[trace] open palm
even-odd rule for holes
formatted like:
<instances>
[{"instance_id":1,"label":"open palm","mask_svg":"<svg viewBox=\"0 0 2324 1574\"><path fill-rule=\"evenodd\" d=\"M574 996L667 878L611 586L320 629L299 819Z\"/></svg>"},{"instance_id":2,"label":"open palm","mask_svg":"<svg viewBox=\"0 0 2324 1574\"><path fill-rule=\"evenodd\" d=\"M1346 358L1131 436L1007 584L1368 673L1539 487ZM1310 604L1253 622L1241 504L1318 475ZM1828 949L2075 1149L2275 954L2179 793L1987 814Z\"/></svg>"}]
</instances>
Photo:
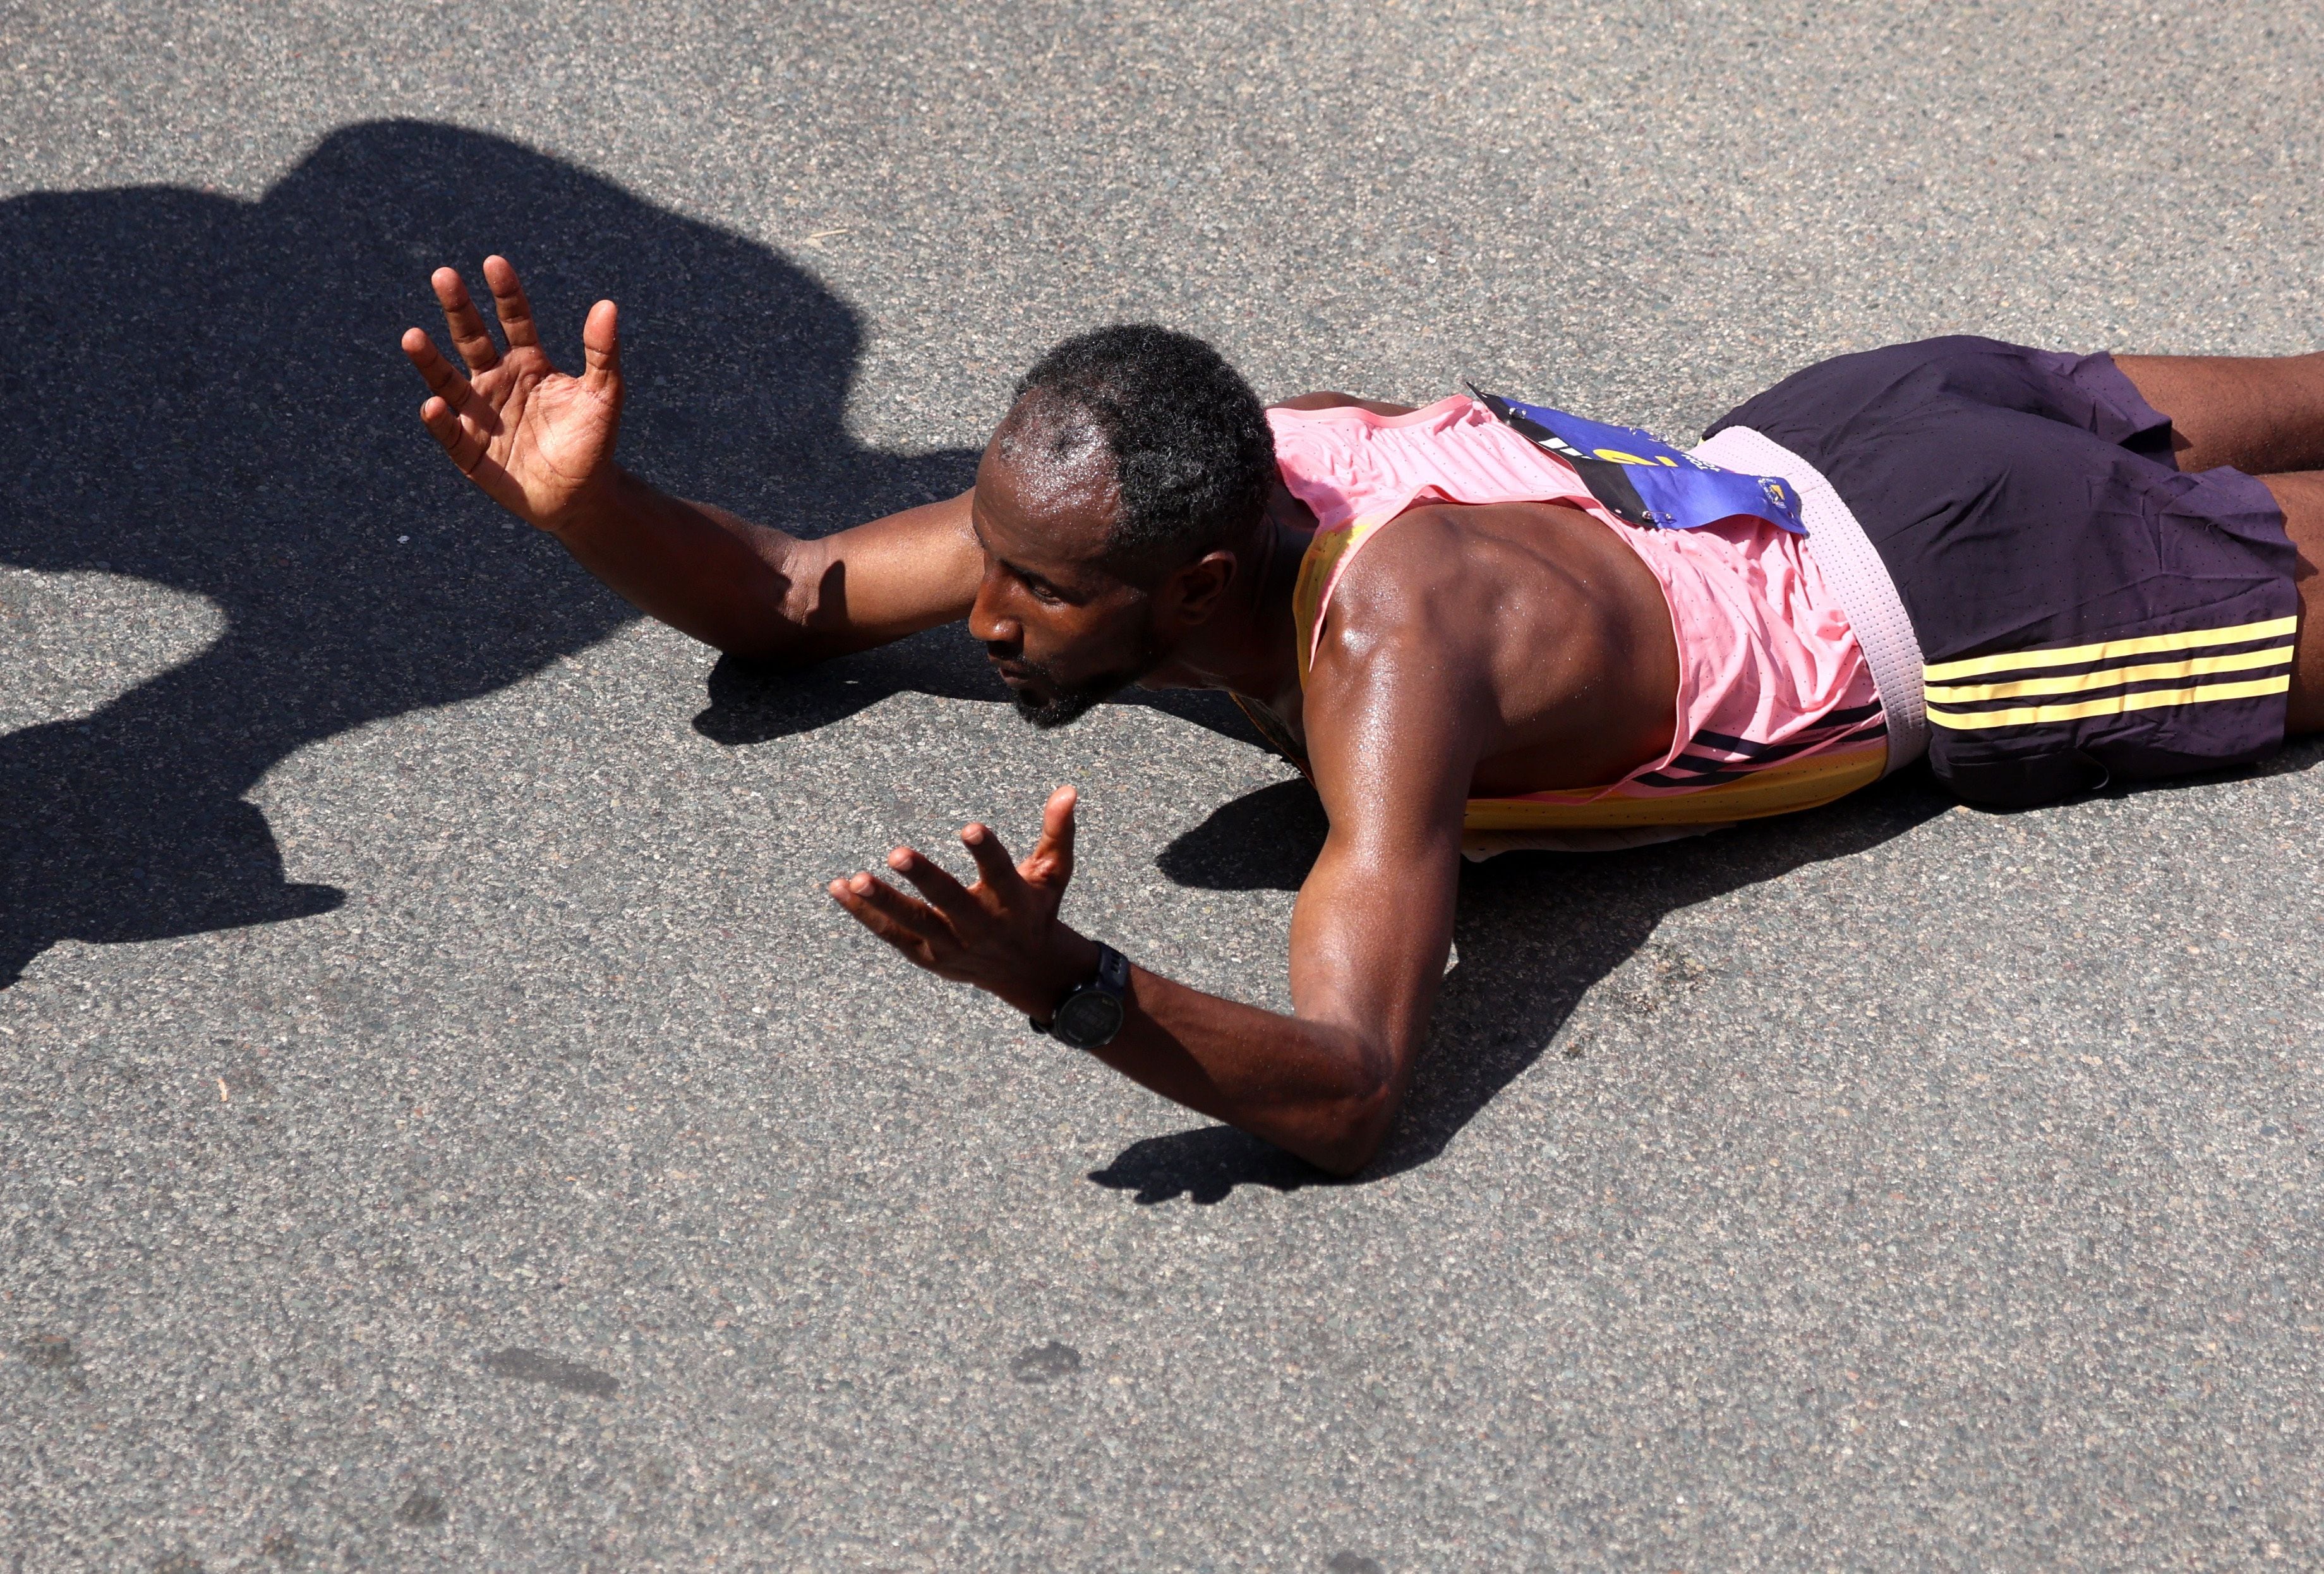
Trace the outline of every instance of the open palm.
<instances>
[{"instance_id":1,"label":"open palm","mask_svg":"<svg viewBox=\"0 0 2324 1574\"><path fill-rule=\"evenodd\" d=\"M420 410L420 420L463 472L493 500L530 524L554 530L592 490L610 480L622 394L614 302L601 300L591 309L584 327L585 371L578 378L557 370L541 347L530 306L512 264L496 255L484 260L484 273L507 345L505 353L494 344L456 270L439 268L431 278L453 345L468 368L465 376L440 354L423 329L407 329L401 346L431 391Z\"/></svg>"}]
</instances>

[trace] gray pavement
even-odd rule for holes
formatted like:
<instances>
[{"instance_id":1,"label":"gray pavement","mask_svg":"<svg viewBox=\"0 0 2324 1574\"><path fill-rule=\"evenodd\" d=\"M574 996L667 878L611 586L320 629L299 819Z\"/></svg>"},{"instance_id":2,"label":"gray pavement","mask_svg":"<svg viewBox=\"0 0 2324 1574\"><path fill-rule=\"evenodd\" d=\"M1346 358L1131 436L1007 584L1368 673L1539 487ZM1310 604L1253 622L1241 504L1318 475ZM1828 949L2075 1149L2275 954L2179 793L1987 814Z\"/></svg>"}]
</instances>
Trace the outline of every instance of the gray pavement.
<instances>
[{"instance_id":1,"label":"gray pavement","mask_svg":"<svg viewBox=\"0 0 2324 1574\"><path fill-rule=\"evenodd\" d=\"M974 815L1021 831L1056 781L1086 794L1077 920L1189 982L1281 1005L1290 895L1321 835L1314 799L1213 705L1122 704L1048 737L1019 727L956 632L786 682L742 670L632 614L471 495L427 445L394 333L427 318L426 266L507 251L567 347L595 295L621 298L635 381L628 461L694 495L814 531L957 487L1015 369L1072 329L1151 316L1212 334L1271 396L1322 386L1425 400L1467 376L1685 437L1743 395L1821 355L1956 329L2073 347L2276 353L2316 346L2324 14L2304 5L1150 5L385 6L0 7L0 1569L84 1569L2235 1568L2320 1561L2319 759L2013 818L1955 810L1916 773L1819 815L1617 858L1509 857L1466 875L1456 961L1412 1114L1374 1175L1340 1187L1035 1041L999 1006L905 969L830 908L819 882Z\"/></svg>"}]
</instances>

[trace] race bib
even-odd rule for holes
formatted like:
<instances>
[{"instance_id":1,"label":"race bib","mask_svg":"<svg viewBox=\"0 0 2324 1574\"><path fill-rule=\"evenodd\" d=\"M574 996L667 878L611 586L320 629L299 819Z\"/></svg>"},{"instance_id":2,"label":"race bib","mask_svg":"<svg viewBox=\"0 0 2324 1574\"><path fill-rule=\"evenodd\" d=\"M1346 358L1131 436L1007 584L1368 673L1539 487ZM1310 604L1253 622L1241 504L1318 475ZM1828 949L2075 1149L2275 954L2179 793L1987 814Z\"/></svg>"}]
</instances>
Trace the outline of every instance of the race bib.
<instances>
[{"instance_id":1,"label":"race bib","mask_svg":"<svg viewBox=\"0 0 2324 1574\"><path fill-rule=\"evenodd\" d=\"M1781 477L1747 475L1706 464L1639 430L1588 421L1567 412L1487 394L1471 384L1472 394L1497 419L1572 467L1594 497L1617 516L1643 528L1691 529L1738 515L1757 517L1794 533L1806 535L1798 493Z\"/></svg>"}]
</instances>

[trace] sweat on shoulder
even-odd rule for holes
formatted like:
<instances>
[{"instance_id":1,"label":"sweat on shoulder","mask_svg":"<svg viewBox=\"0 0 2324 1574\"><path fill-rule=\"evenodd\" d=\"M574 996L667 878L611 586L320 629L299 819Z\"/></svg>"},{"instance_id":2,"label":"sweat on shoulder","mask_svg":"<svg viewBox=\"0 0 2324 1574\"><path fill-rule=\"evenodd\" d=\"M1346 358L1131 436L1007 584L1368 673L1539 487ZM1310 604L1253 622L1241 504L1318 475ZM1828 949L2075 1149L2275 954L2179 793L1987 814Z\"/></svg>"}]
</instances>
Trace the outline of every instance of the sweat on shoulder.
<instances>
[{"instance_id":1,"label":"sweat on shoulder","mask_svg":"<svg viewBox=\"0 0 2324 1574\"><path fill-rule=\"evenodd\" d=\"M1319 392L1268 406L1201 339L1151 325L1114 326L1066 339L1026 373L966 494L810 541L654 490L613 461L623 394L614 303L589 311L580 376L550 366L514 269L499 256L483 264L505 344L497 344L454 269L432 276L461 371L414 328L402 347L430 390L420 419L465 475L642 610L724 652L803 664L964 619L1028 722L1063 727L1128 684L1225 690L1315 784L1331 825L1290 926L1292 1014L1275 1014L1174 984L1060 917L1074 856L1074 792L1060 787L1021 861L981 823L959 832L978 877L965 884L914 847L829 884L832 899L916 965L993 994L1042 1030L1160 1093L1345 1175L1378 1152L1409 1085L1451 943L1459 860L1517 847L1615 848L1820 806L1920 758L1964 799L2009 807L2261 758L2292 733L2324 728L2324 646L2305 610L2324 543L2324 355L2262 359L2066 354L1961 336L1849 355L1803 369L1720 420L1693 450L1506 398L1456 394L1421 409Z\"/></svg>"}]
</instances>

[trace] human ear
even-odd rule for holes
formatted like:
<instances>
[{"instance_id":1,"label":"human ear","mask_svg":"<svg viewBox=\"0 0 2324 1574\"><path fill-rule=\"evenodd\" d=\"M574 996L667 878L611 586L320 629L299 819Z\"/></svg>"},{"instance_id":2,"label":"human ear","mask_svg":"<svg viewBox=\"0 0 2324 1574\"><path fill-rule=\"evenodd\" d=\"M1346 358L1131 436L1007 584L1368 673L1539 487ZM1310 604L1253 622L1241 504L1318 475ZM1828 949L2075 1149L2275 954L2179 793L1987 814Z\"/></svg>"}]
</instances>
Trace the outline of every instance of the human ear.
<instances>
[{"instance_id":1,"label":"human ear","mask_svg":"<svg viewBox=\"0 0 2324 1574\"><path fill-rule=\"evenodd\" d=\"M1239 570L1239 561L1233 552L1219 549L1175 571L1169 583L1168 602L1179 619L1189 625L1204 622L1217 610Z\"/></svg>"}]
</instances>

